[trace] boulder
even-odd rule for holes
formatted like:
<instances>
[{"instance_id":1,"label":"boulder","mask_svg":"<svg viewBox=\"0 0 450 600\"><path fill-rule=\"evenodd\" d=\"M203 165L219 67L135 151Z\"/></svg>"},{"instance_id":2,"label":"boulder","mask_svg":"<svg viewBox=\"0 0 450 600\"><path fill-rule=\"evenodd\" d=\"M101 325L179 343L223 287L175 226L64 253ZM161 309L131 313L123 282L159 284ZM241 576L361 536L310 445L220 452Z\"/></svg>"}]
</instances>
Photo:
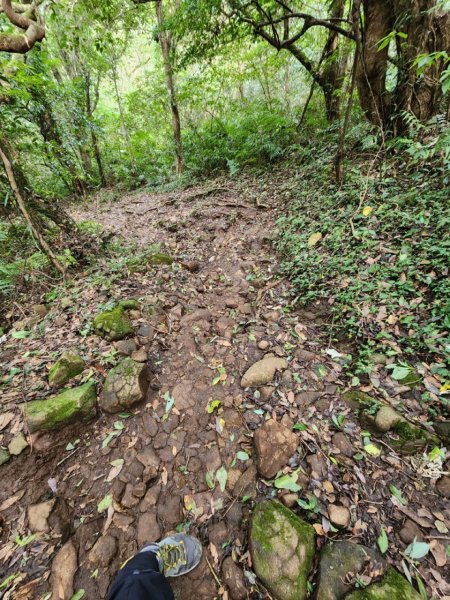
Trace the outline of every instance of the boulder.
<instances>
[{"instance_id":1,"label":"boulder","mask_svg":"<svg viewBox=\"0 0 450 600\"><path fill-rule=\"evenodd\" d=\"M57 388L61 387L71 380L74 377L80 374L85 369L85 364L83 360L79 355L68 352L65 352L61 357L51 368L49 372L49 382L52 387Z\"/></svg>"},{"instance_id":2,"label":"boulder","mask_svg":"<svg viewBox=\"0 0 450 600\"><path fill-rule=\"evenodd\" d=\"M326 544L321 552L318 573L317 600L342 600L352 588L351 582L356 575L366 572L384 574L387 569L387 562L374 551L364 546L345 541Z\"/></svg>"},{"instance_id":3,"label":"boulder","mask_svg":"<svg viewBox=\"0 0 450 600\"><path fill-rule=\"evenodd\" d=\"M285 359L273 356L269 356L255 363L246 371L241 380L241 385L243 388L252 387L258 387L266 384L272 381L277 370L283 370L288 367L288 363Z\"/></svg>"},{"instance_id":4,"label":"boulder","mask_svg":"<svg viewBox=\"0 0 450 600\"><path fill-rule=\"evenodd\" d=\"M422 450L427 445L439 446L439 438L435 435L430 433L424 429L416 426L403 419L395 424L391 431L394 435L389 437L389 444L400 453L405 454L413 454Z\"/></svg>"},{"instance_id":5,"label":"boulder","mask_svg":"<svg viewBox=\"0 0 450 600\"><path fill-rule=\"evenodd\" d=\"M371 584L367 587L363 589L354 591L350 594L346 596L346 600L420 600L421 596L406 579L401 576L394 568L390 568L384 577L379 581Z\"/></svg>"},{"instance_id":6,"label":"boulder","mask_svg":"<svg viewBox=\"0 0 450 600\"><path fill-rule=\"evenodd\" d=\"M8 450L10 455L17 456L21 454L29 445L23 433L20 432L14 437L8 445Z\"/></svg>"},{"instance_id":7,"label":"boulder","mask_svg":"<svg viewBox=\"0 0 450 600\"><path fill-rule=\"evenodd\" d=\"M295 433L286 427L273 420L265 421L263 426L256 431L254 435L254 439L256 454L257 469L262 476L266 478L273 478L282 467L285 466L291 456L296 452L298 444L298 439Z\"/></svg>"},{"instance_id":8,"label":"boulder","mask_svg":"<svg viewBox=\"0 0 450 600\"><path fill-rule=\"evenodd\" d=\"M69 600L73 597L74 591L73 583L75 574L78 567L77 553L72 541L68 541L57 553L53 561L51 572L52 594L52 600Z\"/></svg>"},{"instance_id":9,"label":"boulder","mask_svg":"<svg viewBox=\"0 0 450 600\"><path fill-rule=\"evenodd\" d=\"M394 428L400 421L405 421L401 414L391 407L387 405L383 405L376 414L375 419L375 426L378 431L382 432L386 432Z\"/></svg>"},{"instance_id":10,"label":"boulder","mask_svg":"<svg viewBox=\"0 0 450 600\"><path fill-rule=\"evenodd\" d=\"M95 416L96 404L96 385L94 381L90 381L82 385L71 389L65 390L56 396L47 399L32 401L26 404L24 409L27 422L30 433L52 430L76 421L87 421Z\"/></svg>"},{"instance_id":11,"label":"boulder","mask_svg":"<svg viewBox=\"0 0 450 600\"><path fill-rule=\"evenodd\" d=\"M120 340L135 332L130 319L126 312L121 306L118 306L113 309L103 312L94 317L93 326L97 334L110 341Z\"/></svg>"},{"instance_id":12,"label":"boulder","mask_svg":"<svg viewBox=\"0 0 450 600\"><path fill-rule=\"evenodd\" d=\"M277 501L269 500L257 505L252 516L250 528L249 543L253 566L256 573L271 594L279 600L304 600L307 595L307 580L312 564L315 549L314 528L298 517L290 510Z\"/></svg>"},{"instance_id":13,"label":"boulder","mask_svg":"<svg viewBox=\"0 0 450 600\"><path fill-rule=\"evenodd\" d=\"M146 364L142 363L138 363L127 357L121 361L118 365L109 372L105 380L103 389L99 397L99 404L103 410L109 413L116 413L128 408L145 398L149 385L150 373Z\"/></svg>"}]
</instances>

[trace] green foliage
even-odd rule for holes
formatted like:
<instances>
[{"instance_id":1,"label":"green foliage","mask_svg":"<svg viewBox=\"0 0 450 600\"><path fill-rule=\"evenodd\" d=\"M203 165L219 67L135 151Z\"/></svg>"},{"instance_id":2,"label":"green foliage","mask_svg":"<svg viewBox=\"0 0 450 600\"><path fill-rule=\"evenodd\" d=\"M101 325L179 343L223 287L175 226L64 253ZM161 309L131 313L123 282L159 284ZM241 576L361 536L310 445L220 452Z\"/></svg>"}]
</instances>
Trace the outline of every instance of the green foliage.
<instances>
[{"instance_id":1,"label":"green foliage","mask_svg":"<svg viewBox=\"0 0 450 600\"><path fill-rule=\"evenodd\" d=\"M279 219L278 249L284 254L283 270L291 276L297 292L296 303L306 304L325 298L330 303L335 327L341 327L342 333L388 352L444 357L450 353L450 344L447 336L450 325L450 287L448 272L450 210L447 190L443 189L440 170L431 171L427 165L421 171L392 158L383 168L380 176L368 173L363 161L351 163L345 185L339 188L330 179L331 166L327 139L303 151L303 170L289 183L294 200L288 214ZM315 246L308 243L312 235L319 232L323 237Z\"/></svg>"}]
</instances>

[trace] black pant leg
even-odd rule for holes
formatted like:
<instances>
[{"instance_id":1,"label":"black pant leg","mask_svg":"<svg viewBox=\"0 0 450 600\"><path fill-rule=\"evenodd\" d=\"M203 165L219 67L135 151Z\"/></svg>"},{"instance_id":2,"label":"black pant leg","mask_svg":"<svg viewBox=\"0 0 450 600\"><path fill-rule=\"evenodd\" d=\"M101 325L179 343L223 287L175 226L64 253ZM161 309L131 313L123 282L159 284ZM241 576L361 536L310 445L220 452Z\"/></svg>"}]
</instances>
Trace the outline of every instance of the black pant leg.
<instances>
[{"instance_id":1,"label":"black pant leg","mask_svg":"<svg viewBox=\"0 0 450 600\"><path fill-rule=\"evenodd\" d=\"M108 600L174 600L173 592L165 576L159 572L159 567L157 559L153 552L144 552L138 554L134 557L121 569L112 585L108 596Z\"/></svg>"}]
</instances>

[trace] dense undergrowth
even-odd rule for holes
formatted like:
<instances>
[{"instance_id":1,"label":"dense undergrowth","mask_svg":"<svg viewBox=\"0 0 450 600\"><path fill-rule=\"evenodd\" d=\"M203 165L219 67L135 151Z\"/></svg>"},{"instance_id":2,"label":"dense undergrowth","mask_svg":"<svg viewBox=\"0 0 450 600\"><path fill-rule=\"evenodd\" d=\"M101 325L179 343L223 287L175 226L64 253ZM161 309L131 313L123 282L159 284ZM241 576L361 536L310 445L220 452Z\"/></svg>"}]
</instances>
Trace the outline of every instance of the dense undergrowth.
<instances>
[{"instance_id":1,"label":"dense undergrowth","mask_svg":"<svg viewBox=\"0 0 450 600\"><path fill-rule=\"evenodd\" d=\"M424 160L413 153L398 152L398 140L382 154L377 148L361 150L362 144L348 157L345 183L340 187L333 181L329 138L309 144L301 153L301 167L289 185L292 201L286 215L279 219L277 246L284 258L282 269L291 279L295 287L294 305L307 305L319 299L325 299L329 304L332 317L331 332L335 338L349 337L362 344L356 372L369 372L372 354L381 352L388 356L397 356L403 361L418 357L432 364L432 370L445 378L449 377L450 340L448 336L450 328L449 232L450 216L447 157L443 154ZM408 149L413 149L417 142L411 140ZM366 136L364 143L370 146L371 142Z\"/></svg>"}]
</instances>

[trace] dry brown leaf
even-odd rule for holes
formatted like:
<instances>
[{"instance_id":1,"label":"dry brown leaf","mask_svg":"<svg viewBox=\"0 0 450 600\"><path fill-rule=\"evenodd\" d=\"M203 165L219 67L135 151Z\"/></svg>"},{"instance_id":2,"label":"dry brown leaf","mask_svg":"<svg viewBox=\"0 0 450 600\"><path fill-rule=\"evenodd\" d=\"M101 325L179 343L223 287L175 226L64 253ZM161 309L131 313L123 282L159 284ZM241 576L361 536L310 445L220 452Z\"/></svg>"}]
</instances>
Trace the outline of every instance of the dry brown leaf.
<instances>
[{"instance_id":1,"label":"dry brown leaf","mask_svg":"<svg viewBox=\"0 0 450 600\"><path fill-rule=\"evenodd\" d=\"M445 547L440 543L434 539L429 542L431 552L438 567L443 567L447 562L447 555Z\"/></svg>"},{"instance_id":2,"label":"dry brown leaf","mask_svg":"<svg viewBox=\"0 0 450 600\"><path fill-rule=\"evenodd\" d=\"M15 495L5 500L0 506L0 512L7 510L10 507L24 496L26 490L22 490Z\"/></svg>"}]
</instances>

